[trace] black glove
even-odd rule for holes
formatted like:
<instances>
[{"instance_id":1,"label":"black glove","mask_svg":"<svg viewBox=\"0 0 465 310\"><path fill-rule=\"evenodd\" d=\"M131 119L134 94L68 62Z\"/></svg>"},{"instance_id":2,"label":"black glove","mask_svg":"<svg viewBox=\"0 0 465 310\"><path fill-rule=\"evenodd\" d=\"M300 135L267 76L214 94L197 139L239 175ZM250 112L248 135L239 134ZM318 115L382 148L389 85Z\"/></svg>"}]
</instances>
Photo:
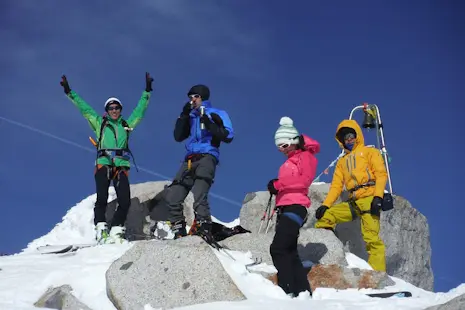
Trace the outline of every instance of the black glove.
<instances>
[{"instance_id":1,"label":"black glove","mask_svg":"<svg viewBox=\"0 0 465 310\"><path fill-rule=\"evenodd\" d=\"M380 216L380 213L382 208L383 202L383 198L376 196L375 196L372 201L371 206L370 213L373 215Z\"/></svg>"},{"instance_id":2,"label":"black glove","mask_svg":"<svg viewBox=\"0 0 465 310\"><path fill-rule=\"evenodd\" d=\"M210 133L221 141L228 143L232 141L227 139L229 132L224 127L223 121L219 115L215 113L210 113L211 121L207 114L202 115L200 119L202 123L204 123L205 127Z\"/></svg>"},{"instance_id":3,"label":"black glove","mask_svg":"<svg viewBox=\"0 0 465 310\"><path fill-rule=\"evenodd\" d=\"M148 72L146 72L146 87L145 91L149 92L154 90L152 88L152 83L154 79L152 78Z\"/></svg>"},{"instance_id":4,"label":"black glove","mask_svg":"<svg viewBox=\"0 0 465 310\"><path fill-rule=\"evenodd\" d=\"M316 219L318 219L318 220L322 218L323 217L325 212L330 208L326 207L328 206L322 205L316 210L315 215Z\"/></svg>"},{"instance_id":5,"label":"black glove","mask_svg":"<svg viewBox=\"0 0 465 310\"><path fill-rule=\"evenodd\" d=\"M182 111L181 116L189 116L190 113L192 109L192 106L190 102L187 102L184 106Z\"/></svg>"},{"instance_id":6,"label":"black glove","mask_svg":"<svg viewBox=\"0 0 465 310\"><path fill-rule=\"evenodd\" d=\"M69 84L65 75L62 76L62 82L61 80L60 84L64 89L65 94L69 94L71 90Z\"/></svg>"},{"instance_id":7,"label":"black glove","mask_svg":"<svg viewBox=\"0 0 465 310\"><path fill-rule=\"evenodd\" d=\"M299 136L298 140L299 138L298 148L302 150L305 150L305 143L304 139L302 135L299 135Z\"/></svg>"},{"instance_id":8,"label":"black glove","mask_svg":"<svg viewBox=\"0 0 465 310\"><path fill-rule=\"evenodd\" d=\"M200 118L200 120L205 126L205 128L210 129L210 127L212 123L212 122L208 116L207 114L203 114Z\"/></svg>"},{"instance_id":9,"label":"black glove","mask_svg":"<svg viewBox=\"0 0 465 310\"><path fill-rule=\"evenodd\" d=\"M271 195L276 195L278 194L278 190L275 188L273 183L279 179L273 179L269 181L267 186L268 190L269 191Z\"/></svg>"}]
</instances>

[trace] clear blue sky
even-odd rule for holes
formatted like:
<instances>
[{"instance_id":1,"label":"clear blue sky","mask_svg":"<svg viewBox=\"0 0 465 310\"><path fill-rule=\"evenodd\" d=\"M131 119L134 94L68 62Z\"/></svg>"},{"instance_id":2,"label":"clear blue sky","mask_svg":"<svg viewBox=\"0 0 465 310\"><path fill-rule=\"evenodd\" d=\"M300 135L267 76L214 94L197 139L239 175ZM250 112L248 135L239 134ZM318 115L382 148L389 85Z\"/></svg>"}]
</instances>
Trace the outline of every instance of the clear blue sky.
<instances>
[{"instance_id":1,"label":"clear blue sky","mask_svg":"<svg viewBox=\"0 0 465 310\"><path fill-rule=\"evenodd\" d=\"M174 123L186 100L186 92L192 84L204 83L210 86L212 105L229 111L237 136L232 144L222 146L221 163L212 192L237 202L233 204L211 197L212 213L221 220L229 221L238 217L240 204L247 192L265 190L268 180L275 177L283 158L274 145L273 136L281 116L292 116L297 128L320 142L319 173L340 153L334 135L337 124L348 115L351 109L365 101L378 104L385 124L386 143L392 159L391 168L394 192L406 198L429 219L433 253L432 260L436 290L447 290L465 281L465 250L461 228L465 214L463 205L464 171L462 163L464 125L463 121L465 85L463 1L290 1L158 1L152 0L73 3L65 1L8 1L2 2L0 12L0 117L19 122L86 147L91 147L87 136L92 135L88 125L71 102L66 99L59 82L62 74L67 74L71 86L99 112L103 112L103 103L109 96L118 96L124 103L124 116L135 106L144 87L144 75L147 70L154 76L154 92L145 118L131 137L131 143L138 165L162 175L173 177L184 154L184 146L175 142L172 135ZM30 241L48 232L74 204L95 192L93 176L94 153L0 119L2 171L0 175L1 205L0 252L18 252ZM133 171L131 183L162 179L153 174Z\"/></svg>"}]
</instances>

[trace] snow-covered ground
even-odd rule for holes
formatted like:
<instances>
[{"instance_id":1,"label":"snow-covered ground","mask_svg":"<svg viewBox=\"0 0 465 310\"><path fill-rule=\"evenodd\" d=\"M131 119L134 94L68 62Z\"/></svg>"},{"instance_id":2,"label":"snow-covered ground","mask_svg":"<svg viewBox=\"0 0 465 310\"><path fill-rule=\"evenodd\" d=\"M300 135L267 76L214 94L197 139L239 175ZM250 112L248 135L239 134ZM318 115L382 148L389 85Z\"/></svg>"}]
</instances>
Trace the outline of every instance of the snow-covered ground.
<instances>
[{"instance_id":1,"label":"snow-covered ground","mask_svg":"<svg viewBox=\"0 0 465 310\"><path fill-rule=\"evenodd\" d=\"M74 253L55 255L44 255L36 252L36 247L47 244L92 243L94 235L92 221L92 212L95 195L91 195L69 210L61 223L57 224L49 233L33 241L20 253L13 255L0 257L0 310L36 310L33 304L50 286L71 285L75 296L94 310L111 310L116 309L106 296L105 273L111 263L127 251L133 244L95 246L82 249ZM304 310L313 309L352 309L356 310L373 309L385 310L390 309L424 309L430 306L446 302L465 293L465 283L446 293L433 293L418 288L400 279L393 278L397 285L381 290L357 289L340 290L319 288L314 291L313 297L303 296L293 299L286 296L282 290L258 274L248 272L243 265L252 261L250 252L227 251L236 259L233 260L222 252L215 252L226 270L248 300L238 302L220 302L190 306L177 309L201 309L205 310L226 309L256 310L261 309L273 310L282 309ZM394 297L386 299L366 297L365 292L407 290L412 292L413 298L400 298ZM348 252L347 257L350 266L365 269L371 269L367 262ZM273 266L262 264L254 267L263 270L274 270ZM239 224L238 219L230 223L224 223L229 227ZM109 201L116 197L111 187ZM143 310L154 310L149 304Z\"/></svg>"}]
</instances>

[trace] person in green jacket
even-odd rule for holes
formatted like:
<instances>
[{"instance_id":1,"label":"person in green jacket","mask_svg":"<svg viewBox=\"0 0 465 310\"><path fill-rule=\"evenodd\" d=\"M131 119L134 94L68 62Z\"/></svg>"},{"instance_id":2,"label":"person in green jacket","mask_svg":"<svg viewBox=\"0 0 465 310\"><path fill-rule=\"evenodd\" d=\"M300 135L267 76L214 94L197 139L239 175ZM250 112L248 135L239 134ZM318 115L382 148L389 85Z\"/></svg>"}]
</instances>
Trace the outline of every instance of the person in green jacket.
<instances>
[{"instance_id":1,"label":"person in green jacket","mask_svg":"<svg viewBox=\"0 0 465 310\"><path fill-rule=\"evenodd\" d=\"M125 242L125 223L130 205L130 187L129 176L131 152L128 147L128 140L130 132L140 123L147 109L152 89L153 78L146 72L146 87L136 107L126 121L121 114L123 106L120 100L115 97L109 98L104 105L105 113L102 117L74 91L70 87L65 75L62 76L61 84L65 93L86 119L94 132L98 141L94 144L97 150L97 158L94 172L97 198L94 209L94 222L96 233L96 239L99 244L108 243ZM118 201L118 207L108 228L105 214L107 209L108 191L111 181L113 181Z\"/></svg>"}]
</instances>

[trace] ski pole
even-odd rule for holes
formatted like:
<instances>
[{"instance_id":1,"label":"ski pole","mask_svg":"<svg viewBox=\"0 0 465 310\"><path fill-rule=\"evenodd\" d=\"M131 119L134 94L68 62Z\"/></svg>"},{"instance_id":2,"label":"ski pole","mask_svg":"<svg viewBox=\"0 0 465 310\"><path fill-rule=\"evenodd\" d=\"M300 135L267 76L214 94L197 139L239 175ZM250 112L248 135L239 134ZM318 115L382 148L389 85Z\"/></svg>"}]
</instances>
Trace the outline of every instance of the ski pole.
<instances>
[{"instance_id":1,"label":"ski pole","mask_svg":"<svg viewBox=\"0 0 465 310\"><path fill-rule=\"evenodd\" d=\"M264 212L263 216L262 216L260 225L258 233L260 233L262 228L263 223L265 220L268 214L270 207L271 209L271 204L272 196L270 193L270 197Z\"/></svg>"},{"instance_id":2,"label":"ski pole","mask_svg":"<svg viewBox=\"0 0 465 310\"><path fill-rule=\"evenodd\" d=\"M267 233L270 226L271 221L275 213L276 209L277 208L274 208L271 214L268 218L267 225L265 232L265 234Z\"/></svg>"}]
</instances>

